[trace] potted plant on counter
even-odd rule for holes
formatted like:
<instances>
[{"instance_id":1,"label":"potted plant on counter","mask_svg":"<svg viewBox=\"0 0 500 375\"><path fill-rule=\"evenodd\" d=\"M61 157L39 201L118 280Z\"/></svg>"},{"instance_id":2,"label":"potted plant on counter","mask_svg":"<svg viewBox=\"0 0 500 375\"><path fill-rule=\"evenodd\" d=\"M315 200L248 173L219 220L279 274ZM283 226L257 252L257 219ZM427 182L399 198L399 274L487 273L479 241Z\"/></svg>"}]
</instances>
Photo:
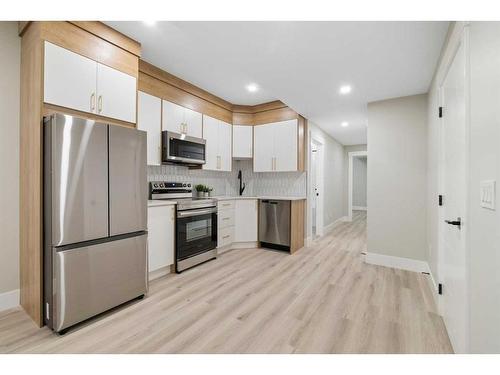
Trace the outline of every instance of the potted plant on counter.
<instances>
[{"instance_id":1,"label":"potted plant on counter","mask_svg":"<svg viewBox=\"0 0 500 375\"><path fill-rule=\"evenodd\" d=\"M211 195L212 190L213 192L213 188L206 186L205 187L204 192L204 196L206 197L210 197Z\"/></svg>"},{"instance_id":2,"label":"potted plant on counter","mask_svg":"<svg viewBox=\"0 0 500 375\"><path fill-rule=\"evenodd\" d=\"M205 189L208 188L204 185L202 184L198 184L194 186L197 193L197 197L203 197L204 195Z\"/></svg>"}]
</instances>

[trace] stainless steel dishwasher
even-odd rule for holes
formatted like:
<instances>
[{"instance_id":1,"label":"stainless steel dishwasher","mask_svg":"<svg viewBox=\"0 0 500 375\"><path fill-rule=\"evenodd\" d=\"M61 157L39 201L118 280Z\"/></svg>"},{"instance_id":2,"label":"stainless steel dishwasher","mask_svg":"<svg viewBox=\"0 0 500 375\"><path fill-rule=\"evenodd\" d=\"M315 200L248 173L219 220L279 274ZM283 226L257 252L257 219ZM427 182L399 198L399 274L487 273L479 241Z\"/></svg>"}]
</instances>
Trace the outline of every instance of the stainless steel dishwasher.
<instances>
[{"instance_id":1,"label":"stainless steel dishwasher","mask_svg":"<svg viewBox=\"0 0 500 375\"><path fill-rule=\"evenodd\" d=\"M290 200L268 200L264 199L259 201L259 240L262 247L288 251L290 251L290 246L291 204Z\"/></svg>"}]
</instances>

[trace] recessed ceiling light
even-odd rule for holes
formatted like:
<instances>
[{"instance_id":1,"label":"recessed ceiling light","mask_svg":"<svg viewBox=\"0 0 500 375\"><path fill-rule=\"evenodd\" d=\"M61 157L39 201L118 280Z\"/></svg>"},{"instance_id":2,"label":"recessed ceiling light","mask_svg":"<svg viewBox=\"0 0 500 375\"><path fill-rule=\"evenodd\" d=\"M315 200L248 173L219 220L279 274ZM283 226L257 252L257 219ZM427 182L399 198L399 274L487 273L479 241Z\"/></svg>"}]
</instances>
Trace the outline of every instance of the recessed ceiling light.
<instances>
[{"instance_id":1,"label":"recessed ceiling light","mask_svg":"<svg viewBox=\"0 0 500 375\"><path fill-rule=\"evenodd\" d=\"M252 84L248 84L246 87L249 92L256 92L258 89L258 85L254 83L250 83Z\"/></svg>"},{"instance_id":2,"label":"recessed ceiling light","mask_svg":"<svg viewBox=\"0 0 500 375\"><path fill-rule=\"evenodd\" d=\"M343 127L346 127L350 124L346 121L345 121L341 123L342 128Z\"/></svg>"},{"instance_id":3,"label":"recessed ceiling light","mask_svg":"<svg viewBox=\"0 0 500 375\"><path fill-rule=\"evenodd\" d=\"M144 21L144 23L148 26L152 26L156 25L156 22L158 21L154 21L150 20L148 21Z\"/></svg>"},{"instance_id":4,"label":"recessed ceiling light","mask_svg":"<svg viewBox=\"0 0 500 375\"><path fill-rule=\"evenodd\" d=\"M340 94L344 95L348 94L352 91L352 87L349 85L345 85L341 86L339 91L340 93Z\"/></svg>"}]
</instances>

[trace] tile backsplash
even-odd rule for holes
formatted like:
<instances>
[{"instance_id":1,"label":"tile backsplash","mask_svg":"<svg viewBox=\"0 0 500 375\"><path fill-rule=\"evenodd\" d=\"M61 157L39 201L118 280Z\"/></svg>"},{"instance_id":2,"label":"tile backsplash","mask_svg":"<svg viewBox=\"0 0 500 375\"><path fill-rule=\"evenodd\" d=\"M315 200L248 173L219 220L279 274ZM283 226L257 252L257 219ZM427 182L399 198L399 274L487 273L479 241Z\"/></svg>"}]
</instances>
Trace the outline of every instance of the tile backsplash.
<instances>
[{"instance_id":1,"label":"tile backsplash","mask_svg":"<svg viewBox=\"0 0 500 375\"><path fill-rule=\"evenodd\" d=\"M247 184L243 196L250 196L271 195L294 196L306 196L306 172L261 172L257 173L253 172L253 167L252 160L233 160L232 172L224 172L200 170L191 170L186 167L173 165L152 166L148 166L148 181L158 181L181 182L196 184L204 184L214 188L213 195L238 195L239 183L237 176L240 169L242 172L243 182Z\"/></svg>"}]
</instances>

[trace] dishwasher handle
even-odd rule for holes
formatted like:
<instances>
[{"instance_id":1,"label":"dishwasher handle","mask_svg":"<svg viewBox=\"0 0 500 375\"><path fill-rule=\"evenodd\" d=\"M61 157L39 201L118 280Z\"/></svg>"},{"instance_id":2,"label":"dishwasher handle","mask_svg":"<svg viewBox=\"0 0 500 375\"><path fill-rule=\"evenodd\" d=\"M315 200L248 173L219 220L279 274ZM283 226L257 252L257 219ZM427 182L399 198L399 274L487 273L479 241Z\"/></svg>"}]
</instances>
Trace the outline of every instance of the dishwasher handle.
<instances>
[{"instance_id":1,"label":"dishwasher handle","mask_svg":"<svg viewBox=\"0 0 500 375\"><path fill-rule=\"evenodd\" d=\"M262 203L266 203L276 205L279 203L277 201L263 200L262 199Z\"/></svg>"}]
</instances>

